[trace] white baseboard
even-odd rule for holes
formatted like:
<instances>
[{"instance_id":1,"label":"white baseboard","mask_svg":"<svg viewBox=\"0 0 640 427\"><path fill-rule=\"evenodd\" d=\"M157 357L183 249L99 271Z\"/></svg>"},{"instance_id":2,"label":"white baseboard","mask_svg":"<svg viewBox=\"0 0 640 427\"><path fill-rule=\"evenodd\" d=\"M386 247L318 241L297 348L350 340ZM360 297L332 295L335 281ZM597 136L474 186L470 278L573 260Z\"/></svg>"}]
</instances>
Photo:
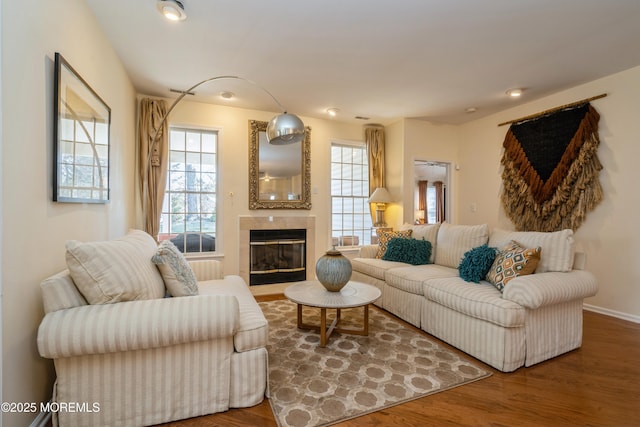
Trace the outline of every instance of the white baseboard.
<instances>
[{"instance_id":1,"label":"white baseboard","mask_svg":"<svg viewBox=\"0 0 640 427\"><path fill-rule=\"evenodd\" d=\"M638 316L626 313L608 309L600 307L587 304L583 304L583 308L586 310L613 317L628 321L635 323L640 323L640 316Z\"/></svg>"}]
</instances>

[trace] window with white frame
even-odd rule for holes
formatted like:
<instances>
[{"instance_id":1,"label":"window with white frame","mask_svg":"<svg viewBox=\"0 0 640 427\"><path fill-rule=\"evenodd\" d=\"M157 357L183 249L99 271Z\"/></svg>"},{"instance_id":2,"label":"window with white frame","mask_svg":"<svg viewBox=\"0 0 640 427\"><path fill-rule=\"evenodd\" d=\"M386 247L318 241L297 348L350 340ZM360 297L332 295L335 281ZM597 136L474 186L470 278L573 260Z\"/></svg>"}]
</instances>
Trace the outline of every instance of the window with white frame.
<instances>
[{"instance_id":1,"label":"window with white frame","mask_svg":"<svg viewBox=\"0 0 640 427\"><path fill-rule=\"evenodd\" d=\"M371 232L372 224L368 201L369 196L368 161L366 146L364 142L359 143L331 142L331 199L332 241L335 246L349 246L366 245L371 243Z\"/></svg>"},{"instance_id":2,"label":"window with white frame","mask_svg":"<svg viewBox=\"0 0 640 427\"><path fill-rule=\"evenodd\" d=\"M217 210L217 131L171 127L169 134L169 156L166 188L161 217L159 240L170 239L182 252L211 252L216 250Z\"/></svg>"}]
</instances>

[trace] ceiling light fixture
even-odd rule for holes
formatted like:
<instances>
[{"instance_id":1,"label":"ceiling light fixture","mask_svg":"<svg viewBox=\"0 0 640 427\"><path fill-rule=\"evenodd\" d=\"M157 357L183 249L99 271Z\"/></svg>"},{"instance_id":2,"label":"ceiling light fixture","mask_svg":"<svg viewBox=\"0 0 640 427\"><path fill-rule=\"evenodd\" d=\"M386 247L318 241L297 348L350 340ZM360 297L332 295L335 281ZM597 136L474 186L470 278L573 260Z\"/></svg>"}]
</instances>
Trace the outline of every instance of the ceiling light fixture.
<instances>
[{"instance_id":1,"label":"ceiling light fixture","mask_svg":"<svg viewBox=\"0 0 640 427\"><path fill-rule=\"evenodd\" d=\"M332 117L335 117L340 110L337 108L330 108L326 110L327 114Z\"/></svg>"},{"instance_id":2,"label":"ceiling light fixture","mask_svg":"<svg viewBox=\"0 0 640 427\"><path fill-rule=\"evenodd\" d=\"M173 21L180 21L185 20L187 16L184 10L184 6L180 1L176 0L159 0L157 3L157 7L161 14L167 19Z\"/></svg>"},{"instance_id":3,"label":"ceiling light fixture","mask_svg":"<svg viewBox=\"0 0 640 427\"><path fill-rule=\"evenodd\" d=\"M231 99L236 95L232 92L228 91L223 91L225 92L221 92L220 95L223 99L227 100Z\"/></svg>"},{"instance_id":4,"label":"ceiling light fixture","mask_svg":"<svg viewBox=\"0 0 640 427\"><path fill-rule=\"evenodd\" d=\"M521 96L523 92L523 89L519 88L513 88L515 89L510 89L506 91L506 94L511 97L513 98L517 98Z\"/></svg>"},{"instance_id":5,"label":"ceiling light fixture","mask_svg":"<svg viewBox=\"0 0 640 427\"><path fill-rule=\"evenodd\" d=\"M477 111L477 108L475 107L470 107L465 110L466 113L473 113Z\"/></svg>"}]
</instances>

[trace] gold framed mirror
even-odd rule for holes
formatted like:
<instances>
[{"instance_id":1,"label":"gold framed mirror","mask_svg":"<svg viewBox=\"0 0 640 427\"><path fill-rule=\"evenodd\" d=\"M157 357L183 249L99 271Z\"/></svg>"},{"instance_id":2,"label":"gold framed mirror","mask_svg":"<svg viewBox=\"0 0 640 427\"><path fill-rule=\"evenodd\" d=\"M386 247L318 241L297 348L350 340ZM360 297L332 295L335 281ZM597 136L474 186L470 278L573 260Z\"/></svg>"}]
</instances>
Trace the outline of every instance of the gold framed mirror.
<instances>
[{"instance_id":1,"label":"gold framed mirror","mask_svg":"<svg viewBox=\"0 0 640 427\"><path fill-rule=\"evenodd\" d=\"M310 184L310 127L305 127L305 137L301 142L287 145L272 145L267 141L266 134L267 122L250 120L249 125L249 209L311 209Z\"/></svg>"}]
</instances>

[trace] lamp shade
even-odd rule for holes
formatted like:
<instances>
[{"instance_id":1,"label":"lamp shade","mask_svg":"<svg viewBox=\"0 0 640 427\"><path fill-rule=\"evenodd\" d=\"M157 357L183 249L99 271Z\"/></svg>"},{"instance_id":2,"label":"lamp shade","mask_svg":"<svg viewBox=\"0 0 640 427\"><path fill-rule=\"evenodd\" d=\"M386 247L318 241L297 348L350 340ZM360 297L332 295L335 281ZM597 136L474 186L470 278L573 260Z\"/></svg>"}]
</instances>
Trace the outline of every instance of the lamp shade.
<instances>
[{"instance_id":1,"label":"lamp shade","mask_svg":"<svg viewBox=\"0 0 640 427\"><path fill-rule=\"evenodd\" d=\"M293 114L289 114L285 112L275 117L268 123L266 131L267 139L271 145L282 145L293 144L302 141L305 135L305 131L304 124L300 118Z\"/></svg>"},{"instance_id":2,"label":"lamp shade","mask_svg":"<svg viewBox=\"0 0 640 427\"><path fill-rule=\"evenodd\" d=\"M368 200L369 203L388 203L392 202L391 196L390 195L386 188L382 187L378 187L373 192Z\"/></svg>"}]
</instances>

